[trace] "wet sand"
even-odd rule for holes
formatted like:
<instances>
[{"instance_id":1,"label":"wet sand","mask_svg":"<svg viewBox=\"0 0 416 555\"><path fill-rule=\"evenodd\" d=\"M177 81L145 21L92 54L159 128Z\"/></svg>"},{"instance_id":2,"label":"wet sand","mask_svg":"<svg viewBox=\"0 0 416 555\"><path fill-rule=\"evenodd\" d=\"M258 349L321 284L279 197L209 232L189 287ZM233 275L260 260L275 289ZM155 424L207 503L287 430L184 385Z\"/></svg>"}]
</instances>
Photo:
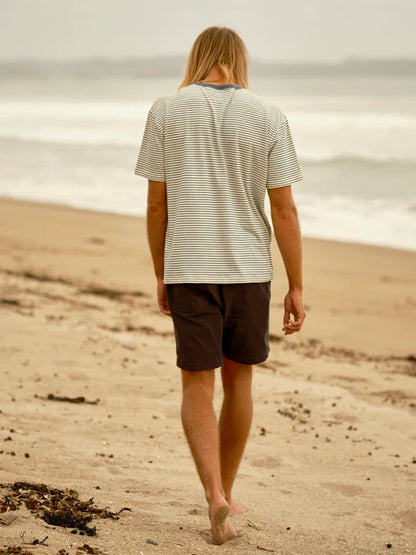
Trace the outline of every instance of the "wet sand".
<instances>
[{"instance_id":1,"label":"wet sand","mask_svg":"<svg viewBox=\"0 0 416 555\"><path fill-rule=\"evenodd\" d=\"M77 490L79 497L115 511L131 507L116 519L94 519L98 535L91 537L71 533L71 529L47 524L24 508L15 511L16 519L9 525L0 523L0 546L22 545L21 531L26 541L48 537L45 545L26 547L34 553L57 554L60 548L73 555L84 542L108 554L173 553L231 553L343 554L416 553L416 371L415 346L416 318L416 253L383 248L304 238L304 299L307 315L302 333L287 337L281 336L282 304L286 283L283 265L274 240L275 277L272 284L270 359L255 368L253 426L235 489L235 500L248 504L249 512L231 517L239 536L221 547L211 545L206 505L180 422L180 373L176 366L172 321L159 313L155 300L156 290L143 219L4 199L0 200L0 324L1 336L0 427L0 483L40 482L56 488ZM82 397L96 404L48 400L48 396ZM217 374L216 409L220 406L220 380Z\"/></svg>"}]
</instances>

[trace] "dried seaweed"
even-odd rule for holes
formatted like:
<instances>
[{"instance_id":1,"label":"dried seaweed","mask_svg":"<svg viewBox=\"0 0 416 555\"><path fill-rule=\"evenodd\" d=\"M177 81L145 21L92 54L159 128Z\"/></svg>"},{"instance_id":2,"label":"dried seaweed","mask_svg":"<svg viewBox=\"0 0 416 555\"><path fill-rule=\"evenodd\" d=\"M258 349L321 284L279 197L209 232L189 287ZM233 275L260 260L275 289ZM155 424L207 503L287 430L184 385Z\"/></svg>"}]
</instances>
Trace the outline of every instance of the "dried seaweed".
<instances>
[{"instance_id":1,"label":"dried seaweed","mask_svg":"<svg viewBox=\"0 0 416 555\"><path fill-rule=\"evenodd\" d=\"M67 402L79 404L81 403L94 405L98 404L99 400L99 399L94 400L96 401L91 401L87 400L84 396L73 397L63 396L58 396L51 393L49 393L46 397L35 394L34 397L39 399L46 400L50 400L63 402Z\"/></svg>"},{"instance_id":2,"label":"dried seaweed","mask_svg":"<svg viewBox=\"0 0 416 555\"><path fill-rule=\"evenodd\" d=\"M0 515L0 524L6 525L7 526L11 524L15 519L16 521L17 516L12 517L14 516L8 515L6 513L6 517L1 517Z\"/></svg>"},{"instance_id":3,"label":"dried seaweed","mask_svg":"<svg viewBox=\"0 0 416 555\"><path fill-rule=\"evenodd\" d=\"M17 547L7 547L4 549L0 549L0 555L33 555L33 552L30 552L26 550L26 549L19 546L15 546Z\"/></svg>"},{"instance_id":4,"label":"dried seaweed","mask_svg":"<svg viewBox=\"0 0 416 555\"><path fill-rule=\"evenodd\" d=\"M84 553L96 555L104 554L103 553L100 549L92 547L87 544L83 544L83 546L78 546L77 549L77 555L79 554L80 555Z\"/></svg>"},{"instance_id":5,"label":"dried seaweed","mask_svg":"<svg viewBox=\"0 0 416 555\"><path fill-rule=\"evenodd\" d=\"M0 305L17 306L22 306L20 301L16 299L6 298L0 298Z\"/></svg>"},{"instance_id":6,"label":"dried seaweed","mask_svg":"<svg viewBox=\"0 0 416 555\"><path fill-rule=\"evenodd\" d=\"M24 271L15 271L7 269L2 271L6 274L17 277L24 277L30 279L36 280L42 282L49 282L65 284L70 285L73 283L66 279L62 278L49 276L45 274L36 274L32 271L28 270Z\"/></svg>"},{"instance_id":7,"label":"dried seaweed","mask_svg":"<svg viewBox=\"0 0 416 555\"><path fill-rule=\"evenodd\" d=\"M40 540L36 538L34 540L30 541L29 542L25 540L25 531L20 532L20 536L22 540L25 545L49 545L45 543L48 538L48 536L45 536L43 540Z\"/></svg>"},{"instance_id":8,"label":"dried seaweed","mask_svg":"<svg viewBox=\"0 0 416 555\"><path fill-rule=\"evenodd\" d=\"M148 295L139 290L133 291L128 291L112 289L98 286L91 286L83 289L79 289L79 293L84 294L100 296L105 297L112 300L119 300L127 296L132 297L147 297Z\"/></svg>"},{"instance_id":9,"label":"dried seaweed","mask_svg":"<svg viewBox=\"0 0 416 555\"><path fill-rule=\"evenodd\" d=\"M107 507L101 508L94 506L92 497L87 501L81 501L76 490L67 488L63 490L50 487L42 483L16 482L12 484L0 483L0 487L8 489L12 492L0 499L0 513L17 510L23 502L32 513L51 525L71 528L74 533L78 532L90 536L96 535L96 527L88 526L94 517L107 518L118 520L118 515L125 510L131 511L131 508L124 507L117 512L110 511Z\"/></svg>"}]
</instances>

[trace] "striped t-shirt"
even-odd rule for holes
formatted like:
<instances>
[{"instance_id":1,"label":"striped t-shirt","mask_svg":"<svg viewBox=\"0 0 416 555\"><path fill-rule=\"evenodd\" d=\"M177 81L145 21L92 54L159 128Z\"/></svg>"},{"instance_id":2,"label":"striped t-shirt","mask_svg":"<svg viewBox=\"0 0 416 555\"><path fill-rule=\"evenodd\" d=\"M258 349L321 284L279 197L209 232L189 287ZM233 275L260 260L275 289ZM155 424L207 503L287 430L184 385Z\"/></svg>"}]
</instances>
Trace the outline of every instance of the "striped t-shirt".
<instances>
[{"instance_id":1,"label":"striped t-shirt","mask_svg":"<svg viewBox=\"0 0 416 555\"><path fill-rule=\"evenodd\" d=\"M165 241L163 283L241 283L270 281L274 275L270 247L272 232L264 207L266 188L282 187L303 179L286 116L274 103L247 89L233 84L216 85L198 82L181 89L175 98L175 92L170 92L156 98L149 111L134 173L150 180L166 183L168 219Z\"/></svg>"}]
</instances>

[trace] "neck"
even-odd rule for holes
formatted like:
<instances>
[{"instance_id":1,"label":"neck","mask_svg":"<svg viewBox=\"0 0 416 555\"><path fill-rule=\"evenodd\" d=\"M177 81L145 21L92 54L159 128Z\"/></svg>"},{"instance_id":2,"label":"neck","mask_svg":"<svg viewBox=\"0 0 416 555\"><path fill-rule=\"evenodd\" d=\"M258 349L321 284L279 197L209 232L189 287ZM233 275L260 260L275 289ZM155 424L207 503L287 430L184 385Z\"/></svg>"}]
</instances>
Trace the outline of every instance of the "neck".
<instances>
[{"instance_id":1,"label":"neck","mask_svg":"<svg viewBox=\"0 0 416 555\"><path fill-rule=\"evenodd\" d=\"M213 69L215 70L210 71L206 77L199 81L206 83L218 84L220 85L224 84L228 84L221 75L217 69ZM231 79L230 83L233 84L233 79Z\"/></svg>"}]
</instances>

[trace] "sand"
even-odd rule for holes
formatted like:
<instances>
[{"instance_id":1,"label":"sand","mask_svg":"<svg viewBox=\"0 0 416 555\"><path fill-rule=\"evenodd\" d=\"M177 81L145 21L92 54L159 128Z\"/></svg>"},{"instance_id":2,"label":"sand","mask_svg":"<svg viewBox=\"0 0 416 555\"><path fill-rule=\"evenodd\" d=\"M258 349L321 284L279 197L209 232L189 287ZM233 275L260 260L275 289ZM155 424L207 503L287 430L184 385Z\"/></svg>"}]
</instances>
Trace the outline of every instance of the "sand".
<instances>
[{"instance_id":1,"label":"sand","mask_svg":"<svg viewBox=\"0 0 416 555\"><path fill-rule=\"evenodd\" d=\"M281 336L282 302L286 287L284 268L274 240L275 277L272 284L271 357L254 369L254 421L235 490L235 500L248 504L249 512L232 517L239 536L221 547L209 544L209 523L203 494L180 423L180 371L176 366L172 319L159 313L155 300L156 289L143 219L6 199L0 200L0 249L1 271L0 308L1 349L0 414L0 482L10 483L17 481L40 482L55 488L75 489L83 501L92 498L97 506L115 511L128 506L117 520L96 518L97 536L89 537L71 533L71 529L49 525L22 507L11 524L0 524L0 547L22 545L21 531L27 542L48 537L44 544L29 548L34 553L57 554L60 548L73 555L84 542L108 554L173 553L222 553L345 554L416 554L416 374L415 351L416 315L416 254L407 251L304 238L304 299L307 315L301 334ZM81 397L96 404L49 401L47 395ZM220 381L217 373L216 408L220 406Z\"/></svg>"}]
</instances>

